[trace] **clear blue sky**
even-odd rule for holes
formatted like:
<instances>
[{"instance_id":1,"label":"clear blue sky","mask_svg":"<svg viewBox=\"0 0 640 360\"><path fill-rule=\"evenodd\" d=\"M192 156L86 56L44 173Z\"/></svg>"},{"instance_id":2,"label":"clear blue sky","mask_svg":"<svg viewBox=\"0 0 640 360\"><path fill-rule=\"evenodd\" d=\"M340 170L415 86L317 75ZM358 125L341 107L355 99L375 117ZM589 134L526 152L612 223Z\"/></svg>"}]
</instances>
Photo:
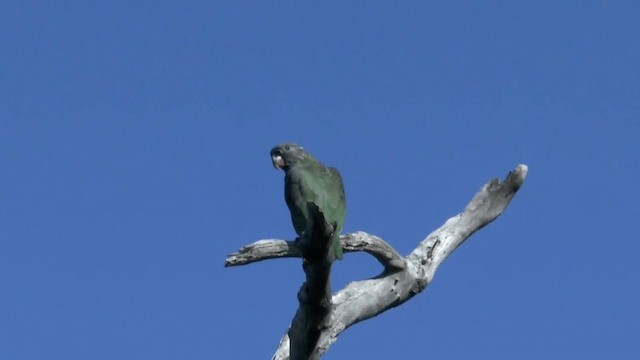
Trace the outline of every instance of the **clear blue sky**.
<instances>
[{"instance_id":1,"label":"clear blue sky","mask_svg":"<svg viewBox=\"0 0 640 360\"><path fill-rule=\"evenodd\" d=\"M638 222L640 131L640 4L631 1L437 2L330 1L326 2L4 1L0 11L0 360L95 359L265 359L271 356L297 308L296 294L303 278L299 259L275 260L237 268L222 268L226 255L257 239L294 237L283 197L283 175L271 167L268 151L281 141L297 141L326 163L340 168L345 180L349 207L345 232L363 230L382 237L406 255L432 230L462 209L482 184L524 162L530 166L527 181L503 216L473 237L444 262L429 289L404 305L345 331L325 359L626 359L639 356L640 307ZM378 274L379 268L373 257L350 254L334 268L334 288Z\"/></svg>"}]
</instances>

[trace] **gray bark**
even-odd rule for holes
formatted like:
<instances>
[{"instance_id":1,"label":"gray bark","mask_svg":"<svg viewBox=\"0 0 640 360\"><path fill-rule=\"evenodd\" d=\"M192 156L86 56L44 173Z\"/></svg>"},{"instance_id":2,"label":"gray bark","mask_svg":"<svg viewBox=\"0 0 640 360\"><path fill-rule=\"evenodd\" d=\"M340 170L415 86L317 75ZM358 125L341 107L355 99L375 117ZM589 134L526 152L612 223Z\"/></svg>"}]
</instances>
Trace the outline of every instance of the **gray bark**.
<instances>
[{"instance_id":1,"label":"gray bark","mask_svg":"<svg viewBox=\"0 0 640 360\"><path fill-rule=\"evenodd\" d=\"M329 306L332 310L320 329L314 350L308 358L316 358L324 354L342 332L349 327L359 322L373 317L387 310L402 304L424 290L431 283L438 267L452 252L474 233L497 218L506 208L525 180L528 166L520 164L502 181L495 179L483 186L461 213L447 220L444 224L429 235L406 257L402 257L384 240L364 232L342 235L341 240L345 252L363 251L372 255L382 264L384 269L380 275L371 279L353 282L333 295ZM237 266L268 259L284 257L299 257L303 254L295 242L273 239L262 240L242 248L239 252L229 255L225 262L225 266ZM289 337L297 327L296 321L303 305L302 301L290 329L282 338L273 358L278 360L290 359L290 349L294 354L295 339Z\"/></svg>"}]
</instances>

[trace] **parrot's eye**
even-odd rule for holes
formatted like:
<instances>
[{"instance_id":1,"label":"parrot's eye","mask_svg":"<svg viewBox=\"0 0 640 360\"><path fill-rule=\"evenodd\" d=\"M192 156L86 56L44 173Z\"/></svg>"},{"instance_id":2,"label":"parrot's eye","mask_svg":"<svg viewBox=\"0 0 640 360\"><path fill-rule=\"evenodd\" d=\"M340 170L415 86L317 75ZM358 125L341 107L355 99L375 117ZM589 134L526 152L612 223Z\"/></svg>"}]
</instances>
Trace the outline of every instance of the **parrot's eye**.
<instances>
[{"instance_id":1,"label":"parrot's eye","mask_svg":"<svg viewBox=\"0 0 640 360\"><path fill-rule=\"evenodd\" d=\"M290 150L290 146L288 145L286 145L285 147L285 151L286 149L287 151Z\"/></svg>"}]
</instances>

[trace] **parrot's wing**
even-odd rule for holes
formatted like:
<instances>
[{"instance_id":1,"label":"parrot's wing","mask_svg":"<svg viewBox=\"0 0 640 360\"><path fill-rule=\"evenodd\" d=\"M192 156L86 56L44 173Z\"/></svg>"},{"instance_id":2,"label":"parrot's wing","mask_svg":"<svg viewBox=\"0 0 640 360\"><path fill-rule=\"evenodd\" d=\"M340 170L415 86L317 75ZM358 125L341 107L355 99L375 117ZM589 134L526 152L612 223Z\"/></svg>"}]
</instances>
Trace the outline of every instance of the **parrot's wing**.
<instances>
[{"instance_id":1,"label":"parrot's wing","mask_svg":"<svg viewBox=\"0 0 640 360\"><path fill-rule=\"evenodd\" d=\"M331 167L326 169L326 178L324 187L325 191L323 204L323 208L331 222L336 222L337 226L336 231L339 233L342 229L346 213L346 199L342 177L337 169Z\"/></svg>"},{"instance_id":2,"label":"parrot's wing","mask_svg":"<svg viewBox=\"0 0 640 360\"><path fill-rule=\"evenodd\" d=\"M325 206L325 214L328 214L328 218L331 223L335 224L333 246L335 257L340 260L343 258L343 252L340 240L340 235L344 225L346 213L346 199L343 181L341 176L337 169L333 168L328 168L328 174L330 186L326 187L329 194Z\"/></svg>"},{"instance_id":3,"label":"parrot's wing","mask_svg":"<svg viewBox=\"0 0 640 360\"><path fill-rule=\"evenodd\" d=\"M285 199L291 214L291 219L297 234L300 236L306 227L308 216L307 202L314 202L322 210L322 205L320 202L321 194L318 194L318 187L313 175L305 169L300 167L296 167L288 171L285 177Z\"/></svg>"},{"instance_id":4,"label":"parrot's wing","mask_svg":"<svg viewBox=\"0 0 640 360\"><path fill-rule=\"evenodd\" d=\"M285 178L285 198L291 213L292 222L299 237L306 228L309 216L307 206L307 202L314 202L322 212L327 222L335 226L334 250L337 258L342 260L342 250L339 238L344 222L346 211L344 185L341 177L337 169L319 166L295 167L288 172Z\"/></svg>"}]
</instances>

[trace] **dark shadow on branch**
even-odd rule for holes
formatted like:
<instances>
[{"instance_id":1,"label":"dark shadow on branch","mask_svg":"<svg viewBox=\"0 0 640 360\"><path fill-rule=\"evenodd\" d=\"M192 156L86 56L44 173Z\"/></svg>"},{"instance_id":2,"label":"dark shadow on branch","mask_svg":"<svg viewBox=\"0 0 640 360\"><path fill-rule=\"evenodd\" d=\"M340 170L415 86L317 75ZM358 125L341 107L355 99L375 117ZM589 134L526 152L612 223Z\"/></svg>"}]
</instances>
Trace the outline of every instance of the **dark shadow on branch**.
<instances>
[{"instance_id":1,"label":"dark shadow on branch","mask_svg":"<svg viewBox=\"0 0 640 360\"><path fill-rule=\"evenodd\" d=\"M331 247L333 238L334 224L328 224L319 208L312 202L308 204L308 212L313 220L307 224L307 228L303 234L296 243L303 256L303 269L307 279L302 285L298 293L299 308L288 332L290 343L290 359L298 360L318 359L320 355L316 350L316 346L322 331L328 327L331 318L332 306L331 298L332 294L330 280L331 266L335 259L334 252Z\"/></svg>"}]
</instances>

